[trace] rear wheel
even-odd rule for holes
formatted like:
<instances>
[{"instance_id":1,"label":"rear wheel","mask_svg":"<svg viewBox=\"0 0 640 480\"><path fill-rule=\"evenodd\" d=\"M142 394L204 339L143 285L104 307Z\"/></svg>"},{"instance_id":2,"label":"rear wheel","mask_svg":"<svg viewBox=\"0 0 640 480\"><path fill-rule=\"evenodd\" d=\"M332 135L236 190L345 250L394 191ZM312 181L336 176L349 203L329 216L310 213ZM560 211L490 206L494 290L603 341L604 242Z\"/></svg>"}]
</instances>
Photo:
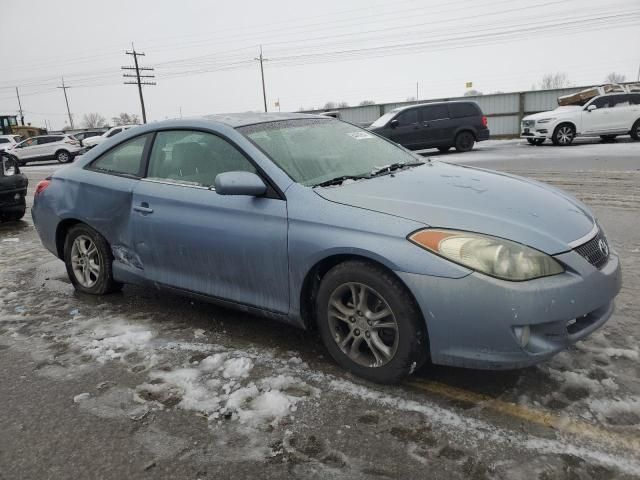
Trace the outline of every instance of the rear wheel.
<instances>
[{"instance_id":1,"label":"rear wheel","mask_svg":"<svg viewBox=\"0 0 640 480\"><path fill-rule=\"evenodd\" d=\"M571 124L566 123L558 125L555 130L552 137L552 141L554 145L561 146L565 146L570 145L573 141L575 137L575 128Z\"/></svg>"},{"instance_id":2,"label":"rear wheel","mask_svg":"<svg viewBox=\"0 0 640 480\"><path fill-rule=\"evenodd\" d=\"M603 142L605 142L605 143L614 141L617 136L618 135L601 135L600 137Z\"/></svg>"},{"instance_id":3,"label":"rear wheel","mask_svg":"<svg viewBox=\"0 0 640 480\"><path fill-rule=\"evenodd\" d=\"M630 132L631 138L636 141L640 141L640 119L638 119L634 124Z\"/></svg>"},{"instance_id":4,"label":"rear wheel","mask_svg":"<svg viewBox=\"0 0 640 480\"><path fill-rule=\"evenodd\" d=\"M363 378L380 383L397 383L426 361L428 357L428 346L425 323L415 301L398 279L382 268L363 261L348 261L333 268L323 278L318 291L316 310L317 325L323 341L333 359L345 369Z\"/></svg>"},{"instance_id":5,"label":"rear wheel","mask_svg":"<svg viewBox=\"0 0 640 480\"><path fill-rule=\"evenodd\" d=\"M458 133L455 139L455 147L457 151L462 152L466 152L472 150L475 142L475 137L471 132L467 131L462 132Z\"/></svg>"},{"instance_id":6,"label":"rear wheel","mask_svg":"<svg viewBox=\"0 0 640 480\"><path fill-rule=\"evenodd\" d=\"M451 147L452 146L448 146L444 147L437 147L438 149L441 153L445 153L449 151Z\"/></svg>"},{"instance_id":7,"label":"rear wheel","mask_svg":"<svg viewBox=\"0 0 640 480\"><path fill-rule=\"evenodd\" d=\"M112 269L113 257L109 246L105 239L97 232L85 224L79 224L70 228L65 238L64 251L64 260L69 278L76 290L96 295L100 295L120 290L123 285L113 280Z\"/></svg>"},{"instance_id":8,"label":"rear wheel","mask_svg":"<svg viewBox=\"0 0 640 480\"><path fill-rule=\"evenodd\" d=\"M55 157L58 162L62 164L70 162L72 160L72 156L71 155L68 151L65 150L61 150L57 152L56 153Z\"/></svg>"}]
</instances>

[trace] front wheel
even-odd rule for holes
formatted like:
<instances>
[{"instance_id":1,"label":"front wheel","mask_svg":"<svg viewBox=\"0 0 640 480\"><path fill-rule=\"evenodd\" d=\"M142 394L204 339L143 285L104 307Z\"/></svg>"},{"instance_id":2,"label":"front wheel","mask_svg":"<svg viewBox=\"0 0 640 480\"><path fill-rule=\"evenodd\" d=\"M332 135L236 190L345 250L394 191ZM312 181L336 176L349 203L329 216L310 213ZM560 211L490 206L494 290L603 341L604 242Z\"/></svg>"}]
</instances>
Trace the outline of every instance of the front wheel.
<instances>
[{"instance_id":1,"label":"front wheel","mask_svg":"<svg viewBox=\"0 0 640 480\"><path fill-rule=\"evenodd\" d=\"M558 126L555 130L552 137L552 141L554 145L561 146L565 146L570 145L573 141L575 137L575 128L571 124L565 123Z\"/></svg>"},{"instance_id":2,"label":"front wheel","mask_svg":"<svg viewBox=\"0 0 640 480\"><path fill-rule=\"evenodd\" d=\"M69 278L75 289L81 292L97 295L101 295L122 289L122 285L113 279L112 268L113 257L107 241L97 232L85 224L79 224L70 228L65 238L64 251L64 260Z\"/></svg>"},{"instance_id":3,"label":"front wheel","mask_svg":"<svg viewBox=\"0 0 640 480\"><path fill-rule=\"evenodd\" d=\"M56 159L59 163L64 164L69 162L73 159L72 158L71 154L67 151L65 150L61 150L56 153Z\"/></svg>"},{"instance_id":4,"label":"front wheel","mask_svg":"<svg viewBox=\"0 0 640 480\"><path fill-rule=\"evenodd\" d=\"M475 142L475 137L471 132L467 131L463 131L458 134L455 139L455 147L458 152L466 152L472 150Z\"/></svg>"},{"instance_id":5,"label":"front wheel","mask_svg":"<svg viewBox=\"0 0 640 480\"><path fill-rule=\"evenodd\" d=\"M631 138L636 141L640 141L640 119L638 119L634 124L631 129L630 134Z\"/></svg>"},{"instance_id":6,"label":"front wheel","mask_svg":"<svg viewBox=\"0 0 640 480\"><path fill-rule=\"evenodd\" d=\"M397 383L426 361L428 357L428 345L425 323L415 301L406 288L395 276L378 266L362 261L348 261L333 268L325 275L320 285L317 297L316 312L317 325L322 339L331 356L342 367L359 376L378 383Z\"/></svg>"}]
</instances>

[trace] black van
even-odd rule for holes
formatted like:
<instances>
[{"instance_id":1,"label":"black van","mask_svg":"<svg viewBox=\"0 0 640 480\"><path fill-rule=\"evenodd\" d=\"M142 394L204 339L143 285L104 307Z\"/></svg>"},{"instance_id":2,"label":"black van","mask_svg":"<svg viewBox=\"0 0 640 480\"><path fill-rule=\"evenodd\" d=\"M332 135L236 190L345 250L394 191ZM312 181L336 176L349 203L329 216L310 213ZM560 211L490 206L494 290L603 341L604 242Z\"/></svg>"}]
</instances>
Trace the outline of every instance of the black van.
<instances>
[{"instance_id":1,"label":"black van","mask_svg":"<svg viewBox=\"0 0 640 480\"><path fill-rule=\"evenodd\" d=\"M415 105L395 109L385 114L369 126L369 130L386 137L408 149L415 150L430 148L437 148L442 152L446 152L452 147L461 152L468 151L472 149L475 142L489 139L489 131L486 118L477 103L469 101L453 101L451 102L438 102Z\"/></svg>"}]
</instances>

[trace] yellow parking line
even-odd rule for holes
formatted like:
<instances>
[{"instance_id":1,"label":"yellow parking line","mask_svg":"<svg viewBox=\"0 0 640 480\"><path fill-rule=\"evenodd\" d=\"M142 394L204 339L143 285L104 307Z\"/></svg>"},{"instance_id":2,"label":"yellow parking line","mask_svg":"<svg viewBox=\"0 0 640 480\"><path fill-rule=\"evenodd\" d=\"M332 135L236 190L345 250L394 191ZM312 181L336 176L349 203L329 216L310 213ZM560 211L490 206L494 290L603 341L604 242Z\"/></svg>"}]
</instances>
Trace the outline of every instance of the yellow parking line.
<instances>
[{"instance_id":1,"label":"yellow parking line","mask_svg":"<svg viewBox=\"0 0 640 480\"><path fill-rule=\"evenodd\" d=\"M621 433L609 431L591 424L566 417L562 417L548 411L539 410L509 402L502 401L487 395L473 392L437 382L421 381L406 382L408 386L439 395L451 399L465 402L485 407L495 412L506 415L535 424L580 437L588 438L600 444L606 444L617 449L622 447L640 455L640 438L626 435Z\"/></svg>"}]
</instances>

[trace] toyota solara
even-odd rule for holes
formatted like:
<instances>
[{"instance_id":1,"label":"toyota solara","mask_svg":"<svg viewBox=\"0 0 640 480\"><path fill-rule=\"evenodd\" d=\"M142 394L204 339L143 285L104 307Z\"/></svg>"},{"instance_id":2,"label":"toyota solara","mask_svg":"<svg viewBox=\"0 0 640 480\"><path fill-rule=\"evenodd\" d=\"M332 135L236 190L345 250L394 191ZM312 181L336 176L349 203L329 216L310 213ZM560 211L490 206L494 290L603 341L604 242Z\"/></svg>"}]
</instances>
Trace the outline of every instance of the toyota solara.
<instances>
[{"instance_id":1,"label":"toyota solara","mask_svg":"<svg viewBox=\"0 0 640 480\"><path fill-rule=\"evenodd\" d=\"M65 263L69 278L77 291L100 295L116 291L128 283L175 291L259 314L319 333L333 359L351 372L376 382L395 383L425 362L466 367L496 369L519 368L543 361L593 332L610 318L621 283L619 260L588 207L558 189L515 176L424 159L375 134L336 119L299 114L239 114L163 122L132 128L99 146L37 185L32 213L42 243Z\"/></svg>"}]
</instances>

